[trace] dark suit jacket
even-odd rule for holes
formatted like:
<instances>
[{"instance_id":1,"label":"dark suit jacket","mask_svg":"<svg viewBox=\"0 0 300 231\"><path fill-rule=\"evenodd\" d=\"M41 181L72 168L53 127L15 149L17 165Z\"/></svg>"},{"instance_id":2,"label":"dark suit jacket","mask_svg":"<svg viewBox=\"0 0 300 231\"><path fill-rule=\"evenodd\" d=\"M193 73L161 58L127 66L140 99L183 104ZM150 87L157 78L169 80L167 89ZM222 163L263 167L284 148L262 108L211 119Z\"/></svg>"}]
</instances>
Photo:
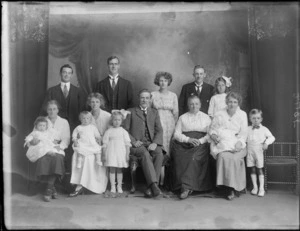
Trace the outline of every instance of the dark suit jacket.
<instances>
[{"instance_id":1,"label":"dark suit jacket","mask_svg":"<svg viewBox=\"0 0 300 231\"><path fill-rule=\"evenodd\" d=\"M133 92L131 82L119 76L118 81L116 88L118 89L117 96L117 109L125 109L125 110L131 107L133 107ZM102 94L106 101L106 106L105 110L109 112L111 112L112 108L112 98L110 97L110 93L112 93L112 89L110 84L109 77L106 77L106 78L97 83L96 87L94 91L99 93Z\"/></svg>"},{"instance_id":2,"label":"dark suit jacket","mask_svg":"<svg viewBox=\"0 0 300 231\"><path fill-rule=\"evenodd\" d=\"M181 93L179 99L179 116L187 112L188 112L188 106L187 101L190 95L197 95L196 89L195 86L195 82L193 82L191 83L185 84L182 88ZM201 111L207 114L209 105L209 102L214 93L214 87L211 85L204 82L203 81L202 89L200 95L201 107L200 111Z\"/></svg>"},{"instance_id":3,"label":"dark suit jacket","mask_svg":"<svg viewBox=\"0 0 300 231\"><path fill-rule=\"evenodd\" d=\"M124 127L128 132L130 136L132 142L139 140L141 141L144 137L145 133L145 123L147 123L148 129L150 134L151 142L161 146L163 145L163 128L162 128L158 112L156 109L148 107L147 110L147 121L145 121L145 117L144 117L143 113L139 107L138 107L127 109L132 113L127 115L126 119L124 122Z\"/></svg>"},{"instance_id":4,"label":"dark suit jacket","mask_svg":"<svg viewBox=\"0 0 300 231\"><path fill-rule=\"evenodd\" d=\"M79 114L83 108L84 106L84 100L85 100L82 93L81 93L79 88L71 84L70 83L70 88L68 97L70 97L68 107L66 107L65 98L61 89L61 85L59 84L55 86L48 89L44 102L43 106L50 100L55 100L59 103L62 108L59 111L58 115L68 120L70 126L71 132L72 132L74 128L78 125L79 125ZM45 113L42 114L46 115Z\"/></svg>"}]
</instances>

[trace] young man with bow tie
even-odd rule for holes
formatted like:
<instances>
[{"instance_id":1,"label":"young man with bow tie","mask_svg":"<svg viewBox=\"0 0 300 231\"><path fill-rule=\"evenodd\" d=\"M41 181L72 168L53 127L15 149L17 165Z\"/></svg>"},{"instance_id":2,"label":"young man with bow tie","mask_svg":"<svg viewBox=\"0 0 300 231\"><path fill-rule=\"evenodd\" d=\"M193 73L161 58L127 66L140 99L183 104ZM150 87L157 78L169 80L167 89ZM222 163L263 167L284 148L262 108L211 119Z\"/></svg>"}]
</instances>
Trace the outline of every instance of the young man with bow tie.
<instances>
[{"instance_id":1,"label":"young man with bow tie","mask_svg":"<svg viewBox=\"0 0 300 231\"><path fill-rule=\"evenodd\" d=\"M104 79L97 83L96 88L95 86L94 92L98 92L98 93L102 94L106 102L106 108L103 108L110 113L114 109L127 109L133 106L133 92L131 82L123 78L119 75L120 61L117 56L110 56L107 60L109 75Z\"/></svg>"},{"instance_id":2,"label":"young man with bow tie","mask_svg":"<svg viewBox=\"0 0 300 231\"><path fill-rule=\"evenodd\" d=\"M199 65L195 65L193 75L195 79L195 81L184 85L182 88L179 99L179 116L187 112L188 110L187 102L188 98L192 95L197 95L200 99L201 103L201 107L200 111L201 111L207 114L210 100L213 95L213 90L214 90L213 86L204 82L204 78L206 77L206 73L205 69L201 66Z\"/></svg>"}]
</instances>

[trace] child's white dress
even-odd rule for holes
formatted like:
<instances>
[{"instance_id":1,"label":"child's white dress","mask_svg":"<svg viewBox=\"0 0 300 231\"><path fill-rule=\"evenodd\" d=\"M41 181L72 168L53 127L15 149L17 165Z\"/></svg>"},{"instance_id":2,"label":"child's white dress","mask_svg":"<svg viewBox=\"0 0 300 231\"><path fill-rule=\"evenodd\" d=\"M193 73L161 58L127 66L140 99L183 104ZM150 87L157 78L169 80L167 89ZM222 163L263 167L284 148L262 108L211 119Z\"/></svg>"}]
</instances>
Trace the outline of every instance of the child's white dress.
<instances>
[{"instance_id":1,"label":"child's white dress","mask_svg":"<svg viewBox=\"0 0 300 231\"><path fill-rule=\"evenodd\" d=\"M215 113L220 110L225 109L227 107L226 102L226 98L227 94L225 93L221 93L223 94L217 94L211 97L209 105L208 114L209 116L214 117Z\"/></svg>"},{"instance_id":2,"label":"child's white dress","mask_svg":"<svg viewBox=\"0 0 300 231\"><path fill-rule=\"evenodd\" d=\"M74 147L74 143L73 146L73 150L80 154L84 156L89 155L96 154L100 154L101 152L101 146L97 143L96 138L100 140L101 136L98 130L94 125L90 124L85 126L80 125L75 128L72 135L72 140L77 139L78 143L78 147Z\"/></svg>"},{"instance_id":3,"label":"child's white dress","mask_svg":"<svg viewBox=\"0 0 300 231\"><path fill-rule=\"evenodd\" d=\"M54 140L54 135L52 131L51 130L47 130L42 132L41 131L33 130L25 139L25 143L28 143L34 139L34 138L40 140L40 142L36 145L30 145L27 151L26 155L28 159L32 162L36 161L40 158L45 155L49 152L57 152L57 150L53 147L55 147Z\"/></svg>"},{"instance_id":4,"label":"child's white dress","mask_svg":"<svg viewBox=\"0 0 300 231\"><path fill-rule=\"evenodd\" d=\"M126 159L126 146L132 147L131 146L131 141L128 133L125 129L121 127L116 127L118 128L110 127L105 133L103 139L103 147L107 148L106 151L106 161L104 165L108 167L127 168L128 166L128 162Z\"/></svg>"},{"instance_id":5,"label":"child's white dress","mask_svg":"<svg viewBox=\"0 0 300 231\"><path fill-rule=\"evenodd\" d=\"M235 145L238 141L238 136L237 138L235 132L230 129L229 130L227 124L226 126L227 121L226 121L219 116L218 115L215 119L214 117L215 123L214 121L215 130L217 131L216 135L219 137L220 141L218 144L212 141L210 143L210 147L211 155L216 159L218 153L220 153L226 151L234 151L235 149Z\"/></svg>"}]
</instances>

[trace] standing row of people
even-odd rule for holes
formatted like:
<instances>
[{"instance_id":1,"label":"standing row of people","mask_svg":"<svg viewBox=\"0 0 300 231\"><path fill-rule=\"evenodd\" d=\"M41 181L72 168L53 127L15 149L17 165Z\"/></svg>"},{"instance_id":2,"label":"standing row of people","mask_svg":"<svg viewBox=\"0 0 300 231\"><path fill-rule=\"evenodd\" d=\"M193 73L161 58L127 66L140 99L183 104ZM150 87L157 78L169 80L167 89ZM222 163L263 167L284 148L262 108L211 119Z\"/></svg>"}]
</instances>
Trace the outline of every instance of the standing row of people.
<instances>
[{"instance_id":1,"label":"standing row of people","mask_svg":"<svg viewBox=\"0 0 300 231\"><path fill-rule=\"evenodd\" d=\"M112 192L122 192L122 168L128 167L129 154L141 164L145 177L147 185L145 196L155 197L162 193L157 184L164 181L163 154L171 155L172 177L172 190L181 189L180 198L184 199L193 191L204 191L212 189L211 172L209 162L209 152L216 159L217 177L217 186L228 186L228 199L233 199L236 191L240 191L245 188L246 184L244 157L246 156L247 126L247 115L239 108L241 101L240 95L235 93L227 93L231 83L230 79L223 76L216 80L215 88L203 81L206 76L205 68L197 65L194 69L195 82L183 85L178 102L176 94L167 89L172 81L172 74L165 72L157 72L154 83L159 86L159 90L151 93L147 90L140 91L138 107L133 107L132 87L130 82L119 76L120 63L118 57L113 56L108 59L109 76L98 83L95 89L98 93L91 93L87 100L92 112L83 111L83 99L78 88L69 83L73 72L71 66L65 64L60 71L62 83L49 89L45 101L51 133L56 133L57 138L54 142L54 150L44 151L42 157L37 158L37 166L44 166L36 169L50 169L46 171L37 171L37 175L46 180L47 188L44 197L45 201L58 197L53 182L64 173L63 155L70 143L70 130L74 133L72 137L74 154L67 155L67 171L71 171L71 183L77 185L74 191L69 196L77 196L86 188L95 193L105 192L109 177ZM272 134L268 133L264 148L272 142ZM30 148L39 142L37 138L28 141ZM54 126L57 120L63 122L64 126ZM77 117L80 113L81 125L78 126ZM252 158L252 166L256 159L255 154ZM252 192L257 193L257 183ZM115 187L115 173L117 177L117 187ZM251 176L254 180L255 167ZM128 109L127 113L119 109ZM72 155L72 163L68 162ZM217 94L213 96L215 90Z\"/></svg>"}]
</instances>

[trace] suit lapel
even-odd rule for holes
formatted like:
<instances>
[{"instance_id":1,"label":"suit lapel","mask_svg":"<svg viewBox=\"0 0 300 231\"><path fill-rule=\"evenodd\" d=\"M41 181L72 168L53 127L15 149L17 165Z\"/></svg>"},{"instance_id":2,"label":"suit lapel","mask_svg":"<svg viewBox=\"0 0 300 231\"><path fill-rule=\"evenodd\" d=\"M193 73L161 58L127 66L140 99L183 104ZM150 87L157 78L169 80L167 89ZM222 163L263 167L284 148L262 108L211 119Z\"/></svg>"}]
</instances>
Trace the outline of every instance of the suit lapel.
<instances>
[{"instance_id":1,"label":"suit lapel","mask_svg":"<svg viewBox=\"0 0 300 231\"><path fill-rule=\"evenodd\" d=\"M135 108L137 116L140 117L144 122L145 120L145 118L142 111L139 107L136 107L136 110Z\"/></svg>"}]
</instances>

